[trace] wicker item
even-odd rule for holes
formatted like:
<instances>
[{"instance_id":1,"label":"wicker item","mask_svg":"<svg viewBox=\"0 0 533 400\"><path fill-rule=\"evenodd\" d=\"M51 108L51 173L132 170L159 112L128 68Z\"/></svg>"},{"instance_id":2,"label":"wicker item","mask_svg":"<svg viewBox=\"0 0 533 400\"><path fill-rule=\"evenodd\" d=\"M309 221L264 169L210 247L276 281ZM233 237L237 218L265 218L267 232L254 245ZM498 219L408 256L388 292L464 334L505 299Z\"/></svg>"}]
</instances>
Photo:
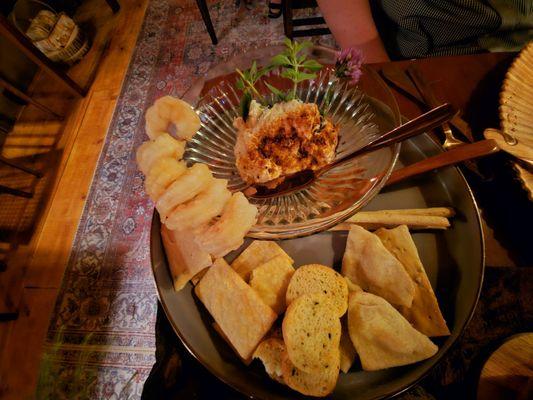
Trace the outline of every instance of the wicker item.
<instances>
[{"instance_id":1,"label":"wicker item","mask_svg":"<svg viewBox=\"0 0 533 400\"><path fill-rule=\"evenodd\" d=\"M33 40L35 46L51 60L57 62L64 62L68 64L73 64L81 59L89 50L89 43L83 32L71 18L64 13L56 14L48 10L41 10L32 21L25 34Z\"/></svg>"},{"instance_id":2,"label":"wicker item","mask_svg":"<svg viewBox=\"0 0 533 400\"><path fill-rule=\"evenodd\" d=\"M486 138L496 140L499 147L520 160L513 162L518 177L531 200L533 200L533 42L530 42L521 52L507 72L500 95L500 110L501 130L487 129L484 134Z\"/></svg>"},{"instance_id":3,"label":"wicker item","mask_svg":"<svg viewBox=\"0 0 533 400\"><path fill-rule=\"evenodd\" d=\"M30 26L27 31L26 34L33 42L45 39L49 36L56 23L58 19L57 15L52 11L43 9L39 11L39 12L36 16L32 21Z\"/></svg>"},{"instance_id":4,"label":"wicker item","mask_svg":"<svg viewBox=\"0 0 533 400\"><path fill-rule=\"evenodd\" d=\"M533 42L530 42L522 51L508 71L505 78L500 96L500 109L501 129L507 141L518 142L527 146L533 150Z\"/></svg>"}]
</instances>

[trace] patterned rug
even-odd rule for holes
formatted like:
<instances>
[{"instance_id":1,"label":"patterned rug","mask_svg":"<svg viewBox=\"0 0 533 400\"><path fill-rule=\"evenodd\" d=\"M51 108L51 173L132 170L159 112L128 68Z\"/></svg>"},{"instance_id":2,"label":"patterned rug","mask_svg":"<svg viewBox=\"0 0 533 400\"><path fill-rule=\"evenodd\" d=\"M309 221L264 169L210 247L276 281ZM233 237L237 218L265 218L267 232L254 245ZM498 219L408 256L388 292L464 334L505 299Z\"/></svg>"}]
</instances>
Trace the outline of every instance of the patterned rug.
<instances>
[{"instance_id":1,"label":"patterned rug","mask_svg":"<svg viewBox=\"0 0 533 400\"><path fill-rule=\"evenodd\" d=\"M207 72L210 66L251 48L275 44L283 39L282 19L268 20L265 3L257 4L252 10L236 9L234 0L209 1L209 8L220 42L216 47L211 44L195 2L191 0L151 0L98 165L75 240L47 337L46 352L41 367L37 399L75 399L83 398L114 399L139 398L145 381L155 360L155 328L157 301L149 260L149 231L153 207L144 192L142 176L137 170L134 159L134 151L145 138L143 123L144 110L158 97L168 94L179 96L188 88L195 78Z\"/></svg>"}]
</instances>

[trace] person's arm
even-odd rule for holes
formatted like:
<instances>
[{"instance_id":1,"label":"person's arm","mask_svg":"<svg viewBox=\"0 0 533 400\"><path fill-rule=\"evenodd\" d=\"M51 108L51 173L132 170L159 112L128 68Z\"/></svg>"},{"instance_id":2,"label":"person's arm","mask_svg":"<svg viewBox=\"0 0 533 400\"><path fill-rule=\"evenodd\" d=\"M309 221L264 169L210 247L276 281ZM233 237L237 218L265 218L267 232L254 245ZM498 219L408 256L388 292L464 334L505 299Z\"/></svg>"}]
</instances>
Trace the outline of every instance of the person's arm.
<instances>
[{"instance_id":1,"label":"person's arm","mask_svg":"<svg viewBox=\"0 0 533 400\"><path fill-rule=\"evenodd\" d=\"M366 63L389 61L389 59L375 25L370 8L369 0L317 0L320 9L336 41L341 48L356 47L361 49L364 54L364 58Z\"/></svg>"}]
</instances>

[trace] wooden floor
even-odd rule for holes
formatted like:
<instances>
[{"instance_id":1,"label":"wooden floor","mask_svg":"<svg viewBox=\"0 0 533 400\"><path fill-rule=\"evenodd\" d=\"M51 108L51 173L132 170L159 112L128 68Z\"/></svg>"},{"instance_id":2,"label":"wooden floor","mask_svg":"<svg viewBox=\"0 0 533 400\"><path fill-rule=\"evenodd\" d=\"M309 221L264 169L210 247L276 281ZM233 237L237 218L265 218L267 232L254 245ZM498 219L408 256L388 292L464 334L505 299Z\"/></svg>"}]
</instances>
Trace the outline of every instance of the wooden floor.
<instances>
[{"instance_id":1,"label":"wooden floor","mask_svg":"<svg viewBox=\"0 0 533 400\"><path fill-rule=\"evenodd\" d=\"M72 243L91 182L95 168L144 16L148 0L121 1L122 9L117 15L108 14L109 23L99 31L101 36L110 37L109 41L95 39L95 52L104 50L104 55L96 71L96 77L87 96L83 100L57 90L62 85L44 74L37 75L32 88L34 96L59 112L68 112L68 117L61 123L40 118L25 117L23 113L3 150L4 156L15 157L44 153L53 155L51 159L57 167L49 170L49 188L43 197L46 201L38 205L38 218L32 227L31 236L26 243L22 243L9 255L7 269L0 273L0 294L2 307L10 307L19 312L17 320L0 323L0 399L21 399L32 398L36 383L43 343L50 317L70 252ZM89 53L87 62L70 71L73 76L84 74L88 65L98 58ZM104 0L89 0L98 4L103 13L109 13Z\"/></svg>"}]
</instances>

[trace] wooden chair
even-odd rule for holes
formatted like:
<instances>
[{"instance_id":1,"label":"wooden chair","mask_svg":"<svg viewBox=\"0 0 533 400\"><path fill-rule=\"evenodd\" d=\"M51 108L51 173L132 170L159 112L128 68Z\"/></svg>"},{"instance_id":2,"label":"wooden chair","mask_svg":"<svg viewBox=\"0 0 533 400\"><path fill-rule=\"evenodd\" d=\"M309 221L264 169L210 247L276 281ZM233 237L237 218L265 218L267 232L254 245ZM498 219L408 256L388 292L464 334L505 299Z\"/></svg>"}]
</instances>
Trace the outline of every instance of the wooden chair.
<instances>
[{"instance_id":1,"label":"wooden chair","mask_svg":"<svg viewBox=\"0 0 533 400\"><path fill-rule=\"evenodd\" d=\"M214 45L218 44L218 40L212 22L207 5L206 0L196 0L197 5L199 9L203 20L209 35L213 44Z\"/></svg>"},{"instance_id":2,"label":"wooden chair","mask_svg":"<svg viewBox=\"0 0 533 400\"><path fill-rule=\"evenodd\" d=\"M313 8L318 6L315 0L282 0L284 29L285 35L291 39L297 37L316 36L330 34L330 30L325 25L326 23L323 17L312 17L293 19L293 10L298 9ZM316 28L294 29L296 27L309 26L313 26L315 25L322 26Z\"/></svg>"}]
</instances>

